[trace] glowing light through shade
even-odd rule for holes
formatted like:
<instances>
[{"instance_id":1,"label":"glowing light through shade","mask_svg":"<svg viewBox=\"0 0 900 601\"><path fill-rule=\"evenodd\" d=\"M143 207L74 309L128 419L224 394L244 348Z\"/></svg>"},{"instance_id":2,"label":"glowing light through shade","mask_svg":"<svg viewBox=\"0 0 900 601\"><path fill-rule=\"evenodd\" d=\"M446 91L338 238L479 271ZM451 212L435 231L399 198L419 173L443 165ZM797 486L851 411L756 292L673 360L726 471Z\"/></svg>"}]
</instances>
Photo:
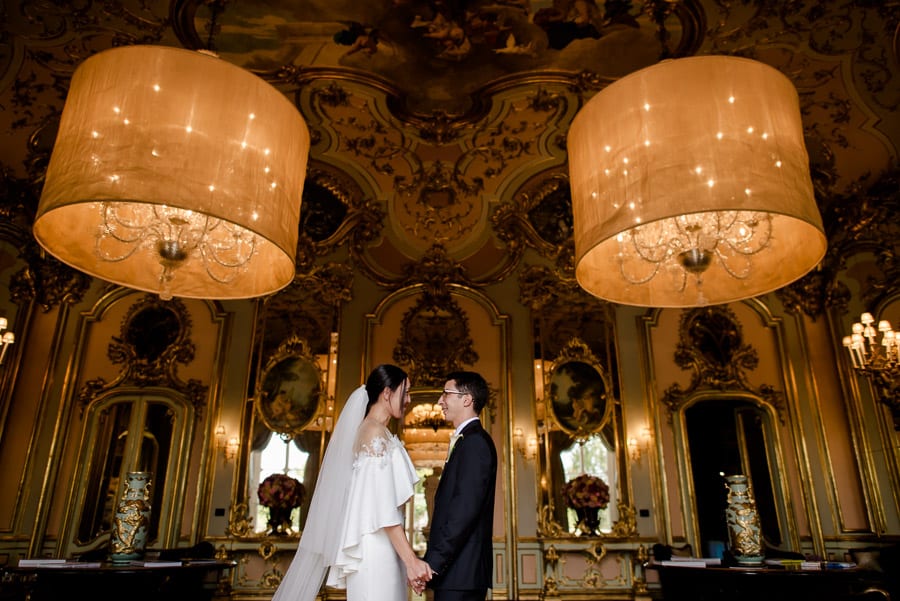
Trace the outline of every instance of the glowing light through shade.
<instances>
[{"instance_id":1,"label":"glowing light through shade","mask_svg":"<svg viewBox=\"0 0 900 601\"><path fill-rule=\"evenodd\" d=\"M255 75L209 54L161 46L127 46L102 52L84 61L73 76L33 229L39 244L60 260L97 278L167 297L210 298L250 298L275 292L293 281L301 197L309 148L309 134L300 113L283 94Z\"/></svg>"},{"instance_id":2,"label":"glowing light through shade","mask_svg":"<svg viewBox=\"0 0 900 601\"><path fill-rule=\"evenodd\" d=\"M601 91L584 106L574 120L567 139L573 207L577 281L592 295L622 304L662 307L684 307L727 302L756 296L787 285L813 268L825 253L826 239L813 194L796 90L786 77L767 65L747 59L719 56L704 56L665 61L622 78Z\"/></svg>"}]
</instances>

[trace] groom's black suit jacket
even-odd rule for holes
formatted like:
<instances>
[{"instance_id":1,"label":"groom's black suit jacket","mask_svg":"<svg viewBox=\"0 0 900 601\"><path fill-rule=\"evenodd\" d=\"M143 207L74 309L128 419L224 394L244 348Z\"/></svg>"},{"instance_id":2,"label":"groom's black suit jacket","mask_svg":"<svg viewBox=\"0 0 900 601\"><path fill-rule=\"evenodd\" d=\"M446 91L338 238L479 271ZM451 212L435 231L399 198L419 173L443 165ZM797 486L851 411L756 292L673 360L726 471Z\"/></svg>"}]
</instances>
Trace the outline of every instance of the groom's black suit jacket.
<instances>
[{"instance_id":1,"label":"groom's black suit jacket","mask_svg":"<svg viewBox=\"0 0 900 601\"><path fill-rule=\"evenodd\" d=\"M477 419L465 426L443 469L435 495L434 506L425 560L438 573L428 585L435 590L486 590L492 586L492 539L497 457L495 446L490 436Z\"/></svg>"}]
</instances>

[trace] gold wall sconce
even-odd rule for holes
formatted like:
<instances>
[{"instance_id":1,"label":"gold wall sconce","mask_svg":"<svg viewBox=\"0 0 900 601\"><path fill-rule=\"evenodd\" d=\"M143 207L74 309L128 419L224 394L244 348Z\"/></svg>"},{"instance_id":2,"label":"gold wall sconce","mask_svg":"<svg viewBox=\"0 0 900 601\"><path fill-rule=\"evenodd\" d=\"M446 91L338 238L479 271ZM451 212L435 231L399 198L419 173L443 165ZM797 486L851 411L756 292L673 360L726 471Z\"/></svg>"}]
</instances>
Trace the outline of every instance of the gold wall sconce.
<instances>
[{"instance_id":1,"label":"gold wall sconce","mask_svg":"<svg viewBox=\"0 0 900 601\"><path fill-rule=\"evenodd\" d=\"M648 427L644 427L641 431L640 438L634 437L629 438L627 443L630 459L635 463L640 463L643 455L648 454L650 450L650 446L652 439L652 433Z\"/></svg>"},{"instance_id":2,"label":"gold wall sconce","mask_svg":"<svg viewBox=\"0 0 900 601\"><path fill-rule=\"evenodd\" d=\"M216 444L217 451L221 450L223 453L224 461L226 464L237 456L240 445L239 439L236 437L227 437L225 426L220 424L215 430Z\"/></svg>"},{"instance_id":3,"label":"gold wall sconce","mask_svg":"<svg viewBox=\"0 0 900 601\"><path fill-rule=\"evenodd\" d=\"M517 426L514 431L513 438L516 451L521 454L525 461L529 462L535 459L537 452L537 438L534 436L529 436L526 441L523 429Z\"/></svg>"},{"instance_id":4,"label":"gold wall sconce","mask_svg":"<svg viewBox=\"0 0 900 601\"><path fill-rule=\"evenodd\" d=\"M9 331L5 331L0 338L0 365L2 365L9 348L15 341L15 335ZM8 325L8 320L4 317L0 317L0 332L7 329Z\"/></svg>"},{"instance_id":5,"label":"gold wall sconce","mask_svg":"<svg viewBox=\"0 0 900 601\"><path fill-rule=\"evenodd\" d=\"M874 316L870 313L866 312L861 315L860 321L853 324L851 335L843 338L843 345L850 355L852 367L860 374L864 375L870 383L879 401L888 407L891 412L895 430L900 432L900 338L893 330L889 321L880 319L876 329ZM881 332L881 342L877 341L877 332Z\"/></svg>"}]
</instances>

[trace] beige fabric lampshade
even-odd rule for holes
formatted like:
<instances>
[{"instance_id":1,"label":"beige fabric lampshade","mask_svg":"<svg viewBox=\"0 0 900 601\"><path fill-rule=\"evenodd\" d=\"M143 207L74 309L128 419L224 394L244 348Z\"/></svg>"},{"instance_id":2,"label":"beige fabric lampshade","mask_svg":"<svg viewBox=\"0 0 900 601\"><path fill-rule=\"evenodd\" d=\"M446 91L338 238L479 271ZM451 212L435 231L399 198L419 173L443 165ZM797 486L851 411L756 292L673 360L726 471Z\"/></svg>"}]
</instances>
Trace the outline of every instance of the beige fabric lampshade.
<instances>
[{"instance_id":1,"label":"beige fabric lampshade","mask_svg":"<svg viewBox=\"0 0 900 601\"><path fill-rule=\"evenodd\" d=\"M301 198L309 147L309 134L301 115L286 97L257 76L216 57L200 52L160 46L130 46L104 51L84 61L73 76L35 220L34 233L39 243L58 259L93 276L128 287L182 297L219 299L256 297L280 290L293 280ZM198 242L198 233L186 233L186 218L207 223L208 235L182 260L181 250ZM169 244L171 281L161 282L160 249ZM162 219L158 224L147 221L154 214Z\"/></svg>"},{"instance_id":2,"label":"beige fabric lampshade","mask_svg":"<svg viewBox=\"0 0 900 601\"><path fill-rule=\"evenodd\" d=\"M812 269L825 254L826 240L812 188L796 90L785 76L763 63L742 58L705 56L664 61L612 83L586 103L572 123L568 138L576 259L576 279L585 290L601 298L629 306L684 307L728 302L763 294L788 284Z\"/></svg>"}]
</instances>

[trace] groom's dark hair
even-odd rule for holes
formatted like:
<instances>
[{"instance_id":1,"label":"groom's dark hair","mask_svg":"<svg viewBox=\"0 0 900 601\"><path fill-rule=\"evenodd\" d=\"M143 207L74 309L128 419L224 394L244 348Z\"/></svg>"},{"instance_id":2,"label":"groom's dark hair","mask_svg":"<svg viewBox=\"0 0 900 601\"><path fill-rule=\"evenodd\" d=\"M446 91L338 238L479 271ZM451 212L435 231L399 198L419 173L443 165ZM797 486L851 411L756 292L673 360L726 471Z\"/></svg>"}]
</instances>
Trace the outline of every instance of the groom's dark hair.
<instances>
[{"instance_id":1,"label":"groom's dark hair","mask_svg":"<svg viewBox=\"0 0 900 601\"><path fill-rule=\"evenodd\" d=\"M489 391L488 386L484 378L479 373L471 371L458 371L450 373L446 376L446 380L455 380L457 390L470 394L473 399L473 408L478 415L486 403L489 395Z\"/></svg>"}]
</instances>

